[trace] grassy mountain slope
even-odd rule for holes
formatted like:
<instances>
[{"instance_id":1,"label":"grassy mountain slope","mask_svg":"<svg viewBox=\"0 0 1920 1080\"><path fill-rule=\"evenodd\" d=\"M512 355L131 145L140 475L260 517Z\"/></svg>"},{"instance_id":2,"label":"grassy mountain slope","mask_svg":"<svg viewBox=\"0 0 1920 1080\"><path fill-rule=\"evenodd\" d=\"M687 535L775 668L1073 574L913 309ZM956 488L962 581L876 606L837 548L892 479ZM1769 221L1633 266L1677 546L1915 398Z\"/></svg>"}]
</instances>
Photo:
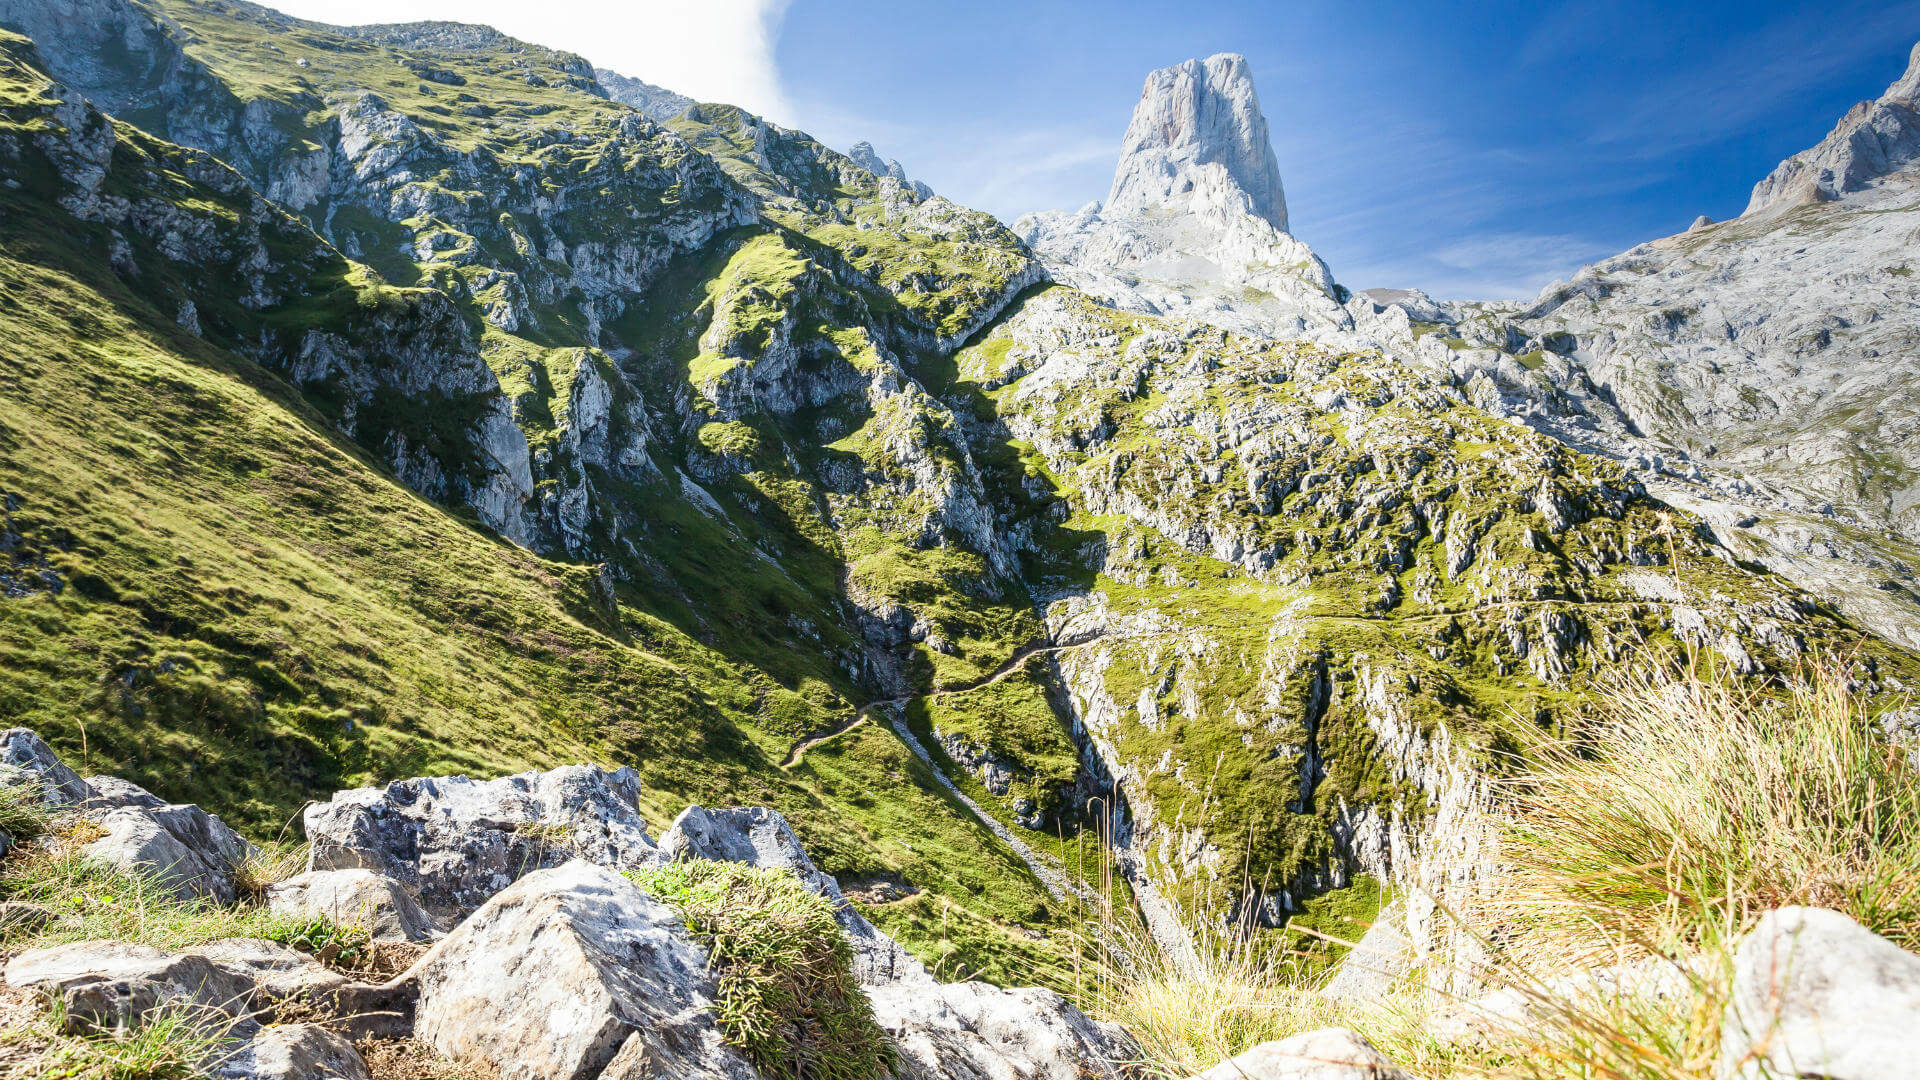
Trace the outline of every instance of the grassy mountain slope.
<instances>
[{"instance_id":1,"label":"grassy mountain slope","mask_svg":"<svg viewBox=\"0 0 1920 1080\"><path fill-rule=\"evenodd\" d=\"M662 823L688 801L774 804L792 817L826 867L851 879L903 877L970 907L972 919L1047 922L1046 896L1015 857L940 791L922 764L894 739L865 731L812 754L791 775L778 768L782 711L827 710L833 692L808 700L642 610L596 566L549 560L505 542L407 489L285 379L186 330L148 294L166 256L139 245L114 269L115 228L70 213L73 188L56 165L70 141L106 134L114 147L105 181L135 205L162 198L191 221L219 217L225 196L181 171L217 167L52 97L23 40L8 35L0 88L0 279L0 329L15 359L0 376L0 487L6 506L0 549L0 723L33 726L88 769L128 776L167 796L206 802L258 835L276 835L305 799L343 786L426 772L497 773L588 758L635 765L649 787L649 815ZM327 272L379 280L306 233L303 251ZM250 313L261 319L307 318L304 296Z\"/></svg>"}]
</instances>

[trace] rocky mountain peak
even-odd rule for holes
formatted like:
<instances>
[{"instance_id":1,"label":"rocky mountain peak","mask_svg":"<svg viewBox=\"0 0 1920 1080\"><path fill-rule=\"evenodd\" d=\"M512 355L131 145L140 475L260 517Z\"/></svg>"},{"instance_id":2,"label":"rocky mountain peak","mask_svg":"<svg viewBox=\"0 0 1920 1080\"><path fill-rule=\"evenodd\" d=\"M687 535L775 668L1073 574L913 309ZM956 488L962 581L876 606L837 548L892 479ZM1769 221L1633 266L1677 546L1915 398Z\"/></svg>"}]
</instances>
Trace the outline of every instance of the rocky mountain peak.
<instances>
[{"instance_id":1,"label":"rocky mountain peak","mask_svg":"<svg viewBox=\"0 0 1920 1080\"><path fill-rule=\"evenodd\" d=\"M1124 138L1120 159L1106 206L1107 213L1132 213L1151 208L1218 209L1229 203L1287 232L1288 218L1280 173L1246 59L1239 54L1221 53L1202 60L1195 59L1150 72Z\"/></svg>"},{"instance_id":2,"label":"rocky mountain peak","mask_svg":"<svg viewBox=\"0 0 1920 1080\"><path fill-rule=\"evenodd\" d=\"M1854 106L1821 143L1786 160L1756 186L1745 213L1753 215L1811 203L1834 201L1920 159L1920 45L1914 47L1906 70L1879 99Z\"/></svg>"}]
</instances>

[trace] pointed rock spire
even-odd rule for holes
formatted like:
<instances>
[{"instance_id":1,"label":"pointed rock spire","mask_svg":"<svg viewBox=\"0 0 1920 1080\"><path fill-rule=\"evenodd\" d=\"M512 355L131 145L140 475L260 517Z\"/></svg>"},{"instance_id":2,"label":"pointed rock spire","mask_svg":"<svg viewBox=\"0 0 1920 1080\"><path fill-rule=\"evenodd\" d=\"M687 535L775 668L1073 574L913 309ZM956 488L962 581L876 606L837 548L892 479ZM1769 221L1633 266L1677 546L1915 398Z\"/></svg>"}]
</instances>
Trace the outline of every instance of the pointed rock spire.
<instances>
[{"instance_id":1,"label":"pointed rock spire","mask_svg":"<svg viewBox=\"0 0 1920 1080\"><path fill-rule=\"evenodd\" d=\"M1106 213L1128 214L1156 208L1202 212L1238 208L1287 232L1288 216L1280 173L1246 59L1238 54L1223 53L1150 72L1124 138L1120 161L1105 208Z\"/></svg>"}]
</instances>

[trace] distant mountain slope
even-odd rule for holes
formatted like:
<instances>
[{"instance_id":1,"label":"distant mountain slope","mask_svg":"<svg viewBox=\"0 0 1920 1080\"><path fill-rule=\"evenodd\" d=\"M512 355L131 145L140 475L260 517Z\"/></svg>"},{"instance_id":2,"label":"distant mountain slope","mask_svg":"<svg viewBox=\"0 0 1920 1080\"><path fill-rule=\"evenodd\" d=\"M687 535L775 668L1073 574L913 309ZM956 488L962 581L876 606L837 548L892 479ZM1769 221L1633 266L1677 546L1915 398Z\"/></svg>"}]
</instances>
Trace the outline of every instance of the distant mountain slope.
<instances>
[{"instance_id":1,"label":"distant mountain slope","mask_svg":"<svg viewBox=\"0 0 1920 1080\"><path fill-rule=\"evenodd\" d=\"M1361 320L1385 347L1448 368L1487 407L1632 463L1663 496L1706 513L1740 551L1793 577L1908 647L1920 647L1920 318L1920 285L1914 284L1914 238L1920 234L1920 166L1916 166L1915 86L1920 80L1920 49L1912 65L1881 99L1856 106L1818 146L1789 159L1758 185L1746 215L1638 246L1549 287L1531 305L1398 305L1402 316Z\"/></svg>"}]
</instances>

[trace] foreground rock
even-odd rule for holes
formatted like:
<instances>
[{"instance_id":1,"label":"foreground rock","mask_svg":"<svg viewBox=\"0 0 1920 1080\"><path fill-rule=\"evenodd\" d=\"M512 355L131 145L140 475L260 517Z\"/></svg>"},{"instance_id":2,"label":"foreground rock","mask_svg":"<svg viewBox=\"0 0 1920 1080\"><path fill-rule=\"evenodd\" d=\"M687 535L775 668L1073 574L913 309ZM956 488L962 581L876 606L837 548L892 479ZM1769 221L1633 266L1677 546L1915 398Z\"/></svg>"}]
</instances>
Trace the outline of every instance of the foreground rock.
<instances>
[{"instance_id":1,"label":"foreground rock","mask_svg":"<svg viewBox=\"0 0 1920 1080\"><path fill-rule=\"evenodd\" d=\"M106 833L85 846L86 855L127 872L151 877L181 900L204 897L229 905L238 898L233 873L258 850L219 820L196 805L163 805L158 807L122 806L92 816Z\"/></svg>"},{"instance_id":2,"label":"foreground rock","mask_svg":"<svg viewBox=\"0 0 1920 1080\"><path fill-rule=\"evenodd\" d=\"M0 732L0 787L11 787L31 783L37 785L43 803L54 808L78 805L92 793L86 782L62 762L47 743L31 730L24 728L13 728Z\"/></svg>"},{"instance_id":3,"label":"foreground rock","mask_svg":"<svg viewBox=\"0 0 1920 1080\"><path fill-rule=\"evenodd\" d=\"M345 1038L315 1024L289 1024L263 1028L211 1070L216 1080L369 1080L369 1072L360 1055Z\"/></svg>"},{"instance_id":4,"label":"foreground rock","mask_svg":"<svg viewBox=\"0 0 1920 1080\"><path fill-rule=\"evenodd\" d=\"M1769 913L1742 943L1736 955L1734 984L1723 1021L1720 1077L1817 1077L1826 1080L1861 1080L1912 1075L1920 1065L1920 956L1909 953L1838 912L1794 906Z\"/></svg>"},{"instance_id":5,"label":"foreground rock","mask_svg":"<svg viewBox=\"0 0 1920 1080\"><path fill-rule=\"evenodd\" d=\"M639 779L632 769L577 765L480 782L463 777L417 778L336 793L330 802L309 806L303 820L312 845L308 870L367 869L385 876L413 891L429 914L446 920L464 917L523 874L578 859L623 870L663 863L638 811Z\"/></svg>"},{"instance_id":6,"label":"foreground rock","mask_svg":"<svg viewBox=\"0 0 1920 1080\"><path fill-rule=\"evenodd\" d=\"M250 1037L274 1019L274 1008L290 1001L343 1018L334 1025L347 1034L385 1037L405 1033L411 1022L411 991L400 985L372 986L354 983L310 956L274 942L256 939L226 939L173 954L151 946L96 940L25 951L6 963L5 977L9 987L37 990L61 1002L69 1031L128 1031L158 1008L188 1004L202 1009L210 1023L235 1036Z\"/></svg>"},{"instance_id":7,"label":"foreground rock","mask_svg":"<svg viewBox=\"0 0 1920 1080\"><path fill-rule=\"evenodd\" d=\"M215 816L191 804L169 804L134 783L113 777L84 779L62 762L45 741L29 729L15 728L0 732L0 786L34 785L48 810L81 812L100 825L105 834L87 844L87 855L126 872L150 876L181 899L204 897L226 904L236 900L233 871L257 850ZM0 854L12 843L0 834Z\"/></svg>"},{"instance_id":8,"label":"foreground rock","mask_svg":"<svg viewBox=\"0 0 1920 1080\"><path fill-rule=\"evenodd\" d=\"M1005 989L977 982L943 985L928 982L868 987L875 1018L898 1048L904 1072L915 1080L1085 1080L1089 1077L1119 1078L1121 1064L1139 1059L1140 1051L1119 1027L1092 1020L1053 991L1035 988Z\"/></svg>"},{"instance_id":9,"label":"foreground rock","mask_svg":"<svg viewBox=\"0 0 1920 1080\"><path fill-rule=\"evenodd\" d=\"M367 869L309 871L267 889L267 906L275 914L304 919L325 919L338 925L352 925L364 928L374 942L417 942L433 937L437 932L432 920L400 883Z\"/></svg>"},{"instance_id":10,"label":"foreground rock","mask_svg":"<svg viewBox=\"0 0 1920 1080\"><path fill-rule=\"evenodd\" d=\"M1411 1080L1359 1034L1343 1028L1328 1028L1262 1044L1201 1073L1199 1080Z\"/></svg>"},{"instance_id":11,"label":"foreground rock","mask_svg":"<svg viewBox=\"0 0 1920 1080\"><path fill-rule=\"evenodd\" d=\"M834 902L836 920L846 934L853 953L853 975L864 987L903 981L930 984L934 981L922 964L890 937L876 928L843 895L836 881L816 867L780 813L763 807L709 810L694 803L680 814L661 838L660 851L671 859L698 858L793 871L806 886Z\"/></svg>"},{"instance_id":12,"label":"foreground rock","mask_svg":"<svg viewBox=\"0 0 1920 1080\"><path fill-rule=\"evenodd\" d=\"M707 955L687 934L678 915L615 872L580 860L526 875L485 904L446 938L417 970L420 992L415 1036L455 1059L477 1058L498 1063L508 1077L535 1080L624 1080L655 1076L756 1080L757 1074L740 1054L723 1043L711 1011L718 992L706 971Z\"/></svg>"}]
</instances>

